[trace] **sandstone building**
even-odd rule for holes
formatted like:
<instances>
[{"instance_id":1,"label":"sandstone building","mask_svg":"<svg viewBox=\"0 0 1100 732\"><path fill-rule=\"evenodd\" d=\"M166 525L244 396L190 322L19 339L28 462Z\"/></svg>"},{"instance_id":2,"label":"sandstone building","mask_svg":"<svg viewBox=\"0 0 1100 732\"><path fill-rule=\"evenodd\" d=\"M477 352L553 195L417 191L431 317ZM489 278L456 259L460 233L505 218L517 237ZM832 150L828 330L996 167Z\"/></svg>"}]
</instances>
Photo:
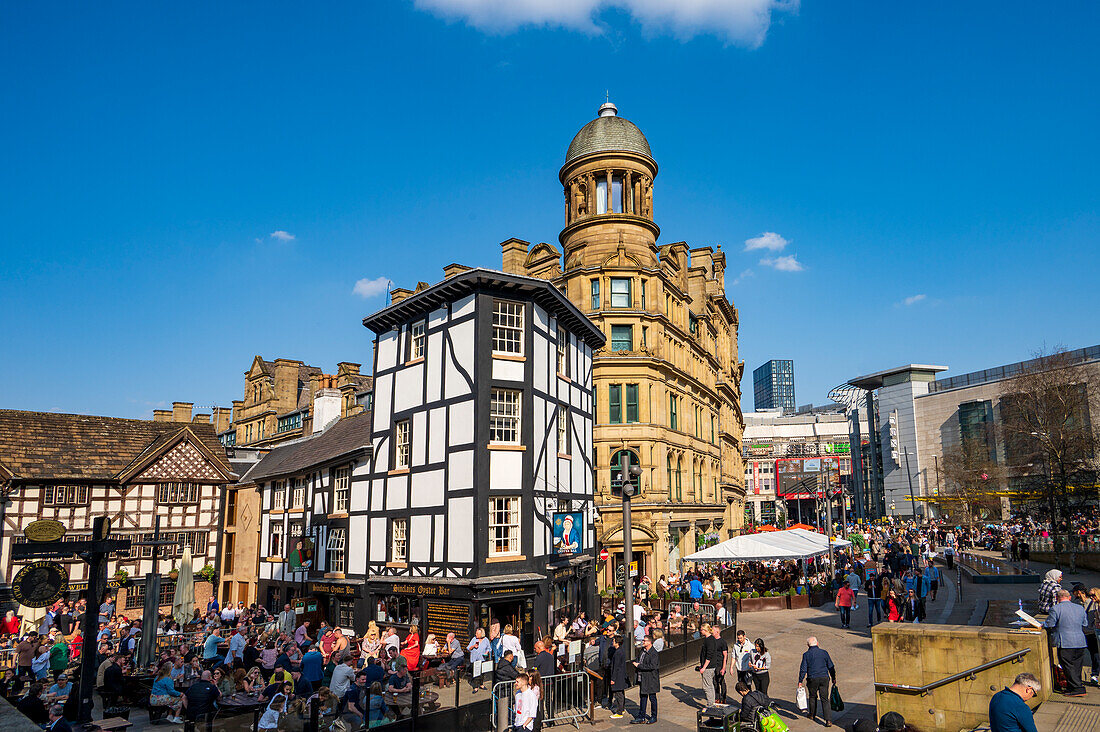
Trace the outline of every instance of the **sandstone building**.
<instances>
[{"instance_id":1,"label":"sandstone building","mask_svg":"<svg viewBox=\"0 0 1100 732\"><path fill-rule=\"evenodd\" d=\"M244 445L255 447L268 447L312 434L338 418L355 414L370 408L371 377L360 375L360 363L340 362L336 374L324 374L321 369L295 360L280 358L268 362L257 354L245 376L244 399L233 401L232 426L218 434L225 446Z\"/></svg>"},{"instance_id":2,"label":"sandstone building","mask_svg":"<svg viewBox=\"0 0 1100 732\"><path fill-rule=\"evenodd\" d=\"M743 417L739 406L743 366L738 357L738 313L724 291L725 253L710 247L690 248L684 241L657 245L660 230L654 219L654 180L659 169L643 133L608 103L573 138L559 173L565 200L565 226L558 236L561 247L512 239L502 243L504 272L549 279L605 333L607 345L595 353L593 365L596 402L593 451L598 513L597 540L612 556L601 568L601 584L611 584L622 561L621 503L611 495L611 475L626 450L644 467L635 499L632 541L639 572L656 580L704 541L724 539L743 525L745 496L742 454Z\"/></svg>"}]
</instances>

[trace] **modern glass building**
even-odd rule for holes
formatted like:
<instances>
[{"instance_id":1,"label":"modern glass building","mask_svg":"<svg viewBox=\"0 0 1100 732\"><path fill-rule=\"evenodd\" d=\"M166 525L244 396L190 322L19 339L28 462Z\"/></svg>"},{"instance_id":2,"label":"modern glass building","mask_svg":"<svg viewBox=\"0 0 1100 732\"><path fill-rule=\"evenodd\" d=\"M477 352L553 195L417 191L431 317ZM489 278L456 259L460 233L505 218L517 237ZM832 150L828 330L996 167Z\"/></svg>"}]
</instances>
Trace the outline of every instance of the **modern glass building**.
<instances>
[{"instance_id":1,"label":"modern glass building","mask_svg":"<svg viewBox=\"0 0 1100 732\"><path fill-rule=\"evenodd\" d=\"M796 407L794 385L794 371L793 360L770 360L753 371L754 405L755 410L773 409L781 408L785 411L794 411Z\"/></svg>"}]
</instances>

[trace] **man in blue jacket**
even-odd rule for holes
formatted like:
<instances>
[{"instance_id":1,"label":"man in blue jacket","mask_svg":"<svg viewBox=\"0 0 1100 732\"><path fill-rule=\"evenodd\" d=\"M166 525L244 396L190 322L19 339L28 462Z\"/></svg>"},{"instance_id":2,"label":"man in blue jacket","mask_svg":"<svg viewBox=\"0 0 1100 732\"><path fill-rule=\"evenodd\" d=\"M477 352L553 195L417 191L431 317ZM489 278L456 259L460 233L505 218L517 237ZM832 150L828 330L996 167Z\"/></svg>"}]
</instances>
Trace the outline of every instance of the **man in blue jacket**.
<instances>
[{"instance_id":1,"label":"man in blue jacket","mask_svg":"<svg viewBox=\"0 0 1100 732\"><path fill-rule=\"evenodd\" d=\"M995 694L991 699L989 707L990 732L1037 732L1032 710L1027 706L1026 701L1033 698L1042 689L1036 677L1029 673L1021 673L1015 679L1013 685Z\"/></svg>"},{"instance_id":2,"label":"man in blue jacket","mask_svg":"<svg viewBox=\"0 0 1100 732\"><path fill-rule=\"evenodd\" d=\"M1070 592L1061 588L1054 593L1056 601L1043 623L1043 627L1052 629L1051 644L1058 647L1058 659L1065 675L1067 687L1064 695L1072 697L1084 697L1086 693L1082 680L1082 669L1087 646L1085 635L1088 625L1086 613L1083 607L1072 602Z\"/></svg>"},{"instance_id":3,"label":"man in blue jacket","mask_svg":"<svg viewBox=\"0 0 1100 732\"><path fill-rule=\"evenodd\" d=\"M816 637L808 637L807 642L808 650L803 654L800 666L798 684L801 688L806 681L808 704L807 716L815 721L817 701L821 702L824 726L831 727L831 711L829 697L829 680L836 686L836 674L834 665L829 654L818 646L818 641Z\"/></svg>"}]
</instances>

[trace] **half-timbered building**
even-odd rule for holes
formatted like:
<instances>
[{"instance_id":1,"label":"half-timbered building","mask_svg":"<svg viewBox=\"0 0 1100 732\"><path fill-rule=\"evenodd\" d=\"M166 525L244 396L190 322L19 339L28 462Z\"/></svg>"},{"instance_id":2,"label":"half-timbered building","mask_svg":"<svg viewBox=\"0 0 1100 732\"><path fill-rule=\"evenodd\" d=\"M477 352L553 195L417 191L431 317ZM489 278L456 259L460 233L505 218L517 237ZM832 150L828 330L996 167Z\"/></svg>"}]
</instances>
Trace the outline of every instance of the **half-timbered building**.
<instances>
[{"instance_id":1,"label":"half-timbered building","mask_svg":"<svg viewBox=\"0 0 1100 732\"><path fill-rule=\"evenodd\" d=\"M590 609L593 581L592 353L604 343L604 336L556 287L544 280L451 264L442 283L393 292L393 304L363 320L374 333L373 466L360 517L353 518L354 535L363 536L371 619L394 623L418 622L422 634L454 631L462 638L495 619L512 624L528 642L536 630L547 631L559 613Z\"/></svg>"},{"instance_id":2,"label":"half-timbered building","mask_svg":"<svg viewBox=\"0 0 1100 732\"><path fill-rule=\"evenodd\" d=\"M276 614L287 602L327 620L331 624L365 632L368 617L363 585L366 575L366 485L371 449L370 412L361 412L337 420L310 436L272 449L244 477L241 482L255 485L260 497L259 565L258 600ZM320 390L315 399L341 399L338 390Z\"/></svg>"},{"instance_id":3,"label":"half-timbered building","mask_svg":"<svg viewBox=\"0 0 1100 732\"><path fill-rule=\"evenodd\" d=\"M6 500L0 501L3 530L0 536L0 604L11 603L9 583L19 567L13 567L10 550L13 542L23 541L22 530L32 521L41 518L58 520L67 528L66 540L87 540L91 535L93 517L106 515L112 518L112 535L131 538L136 542L152 540L156 516L160 516L162 538L180 542L162 549L160 571L165 576L177 565L185 547L191 548L194 572L198 574L217 557L219 499L223 487L236 479L212 424L207 421L152 421L81 415L0 410L0 491ZM152 571L152 546L135 546L128 555L111 557L107 573L119 590L119 610L142 608L145 595L145 575ZM73 594L87 587L86 565L75 558L66 562ZM162 577L160 605L170 605L175 583L166 576Z\"/></svg>"}]
</instances>

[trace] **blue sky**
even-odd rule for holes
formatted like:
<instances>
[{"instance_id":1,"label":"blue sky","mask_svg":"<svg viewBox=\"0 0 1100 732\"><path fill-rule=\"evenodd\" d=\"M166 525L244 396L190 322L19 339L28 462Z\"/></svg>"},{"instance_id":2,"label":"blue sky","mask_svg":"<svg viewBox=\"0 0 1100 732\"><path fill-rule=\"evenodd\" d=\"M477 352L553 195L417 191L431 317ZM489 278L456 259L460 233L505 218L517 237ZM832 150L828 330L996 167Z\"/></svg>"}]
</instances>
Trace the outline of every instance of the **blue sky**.
<instances>
[{"instance_id":1,"label":"blue sky","mask_svg":"<svg viewBox=\"0 0 1100 732\"><path fill-rule=\"evenodd\" d=\"M654 205L663 240L722 246L728 255L727 291L740 311L747 409L751 409L751 370L769 358L794 358L798 401L822 403L829 387L856 375L912 361L949 365L951 375L1024 358L1041 346L1100 343L1094 258L1100 253L1097 3L864 3L685 0L423 0L412 2L238 3L6 3L0 6L0 84L7 111L0 119L5 151L0 169L0 311L5 357L0 360L0 407L141 416L174 400L226 404L243 394L243 374L255 354L301 359L331 371L341 359L370 364L371 339L360 319L385 304L380 288L355 284L384 277L402 286L439 279L448 262L500 267L500 240L555 241L563 219L557 172L571 136L593 116L605 93L646 133L659 165Z\"/></svg>"}]
</instances>

